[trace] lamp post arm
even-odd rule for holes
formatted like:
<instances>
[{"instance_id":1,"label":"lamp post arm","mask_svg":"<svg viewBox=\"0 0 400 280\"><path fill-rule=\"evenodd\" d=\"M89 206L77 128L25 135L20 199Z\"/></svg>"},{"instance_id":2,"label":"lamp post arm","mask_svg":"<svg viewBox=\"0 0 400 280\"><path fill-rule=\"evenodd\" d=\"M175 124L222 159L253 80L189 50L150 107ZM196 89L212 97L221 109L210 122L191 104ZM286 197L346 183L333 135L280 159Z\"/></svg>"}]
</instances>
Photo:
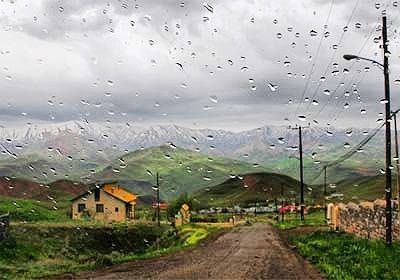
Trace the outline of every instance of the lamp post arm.
<instances>
[{"instance_id":1,"label":"lamp post arm","mask_svg":"<svg viewBox=\"0 0 400 280\"><path fill-rule=\"evenodd\" d=\"M369 61L382 67L383 69L384 67L385 66L381 63L375 60L367 58L361 57L356 57L361 60Z\"/></svg>"}]
</instances>

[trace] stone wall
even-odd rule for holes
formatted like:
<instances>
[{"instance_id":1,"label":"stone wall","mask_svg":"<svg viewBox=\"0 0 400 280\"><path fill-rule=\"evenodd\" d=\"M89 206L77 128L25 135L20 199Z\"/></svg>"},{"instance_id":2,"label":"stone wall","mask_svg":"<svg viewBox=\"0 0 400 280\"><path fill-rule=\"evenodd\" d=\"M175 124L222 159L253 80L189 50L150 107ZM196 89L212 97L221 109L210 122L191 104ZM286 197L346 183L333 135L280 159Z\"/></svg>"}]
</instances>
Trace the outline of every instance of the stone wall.
<instances>
[{"instance_id":1,"label":"stone wall","mask_svg":"<svg viewBox=\"0 0 400 280\"><path fill-rule=\"evenodd\" d=\"M372 202L363 202L358 204L352 203L345 204L341 203L336 205L330 204L328 206L328 221L332 228L342 230L346 232L355 234L364 238L381 239L385 239L386 227L385 208L386 204L384 200L379 199ZM400 223L398 202L393 202L393 239L400 240Z\"/></svg>"}]
</instances>

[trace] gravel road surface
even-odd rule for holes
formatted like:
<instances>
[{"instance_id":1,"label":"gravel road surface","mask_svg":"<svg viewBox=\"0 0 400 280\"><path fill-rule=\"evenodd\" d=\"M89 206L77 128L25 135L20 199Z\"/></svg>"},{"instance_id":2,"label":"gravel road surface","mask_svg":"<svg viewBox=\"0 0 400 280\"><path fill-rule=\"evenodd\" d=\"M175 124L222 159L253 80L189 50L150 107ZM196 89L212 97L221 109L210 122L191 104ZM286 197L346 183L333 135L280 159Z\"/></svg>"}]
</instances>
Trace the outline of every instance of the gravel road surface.
<instances>
[{"instance_id":1,"label":"gravel road surface","mask_svg":"<svg viewBox=\"0 0 400 280\"><path fill-rule=\"evenodd\" d=\"M213 240L206 243L196 248L152 259L130 262L94 271L70 275L66 275L59 279L169 279L173 280L184 279L231 279L239 279L243 280L256 279L325 279L322 275L306 261L288 247L279 235L278 231L268 224L253 224L255 225L237 227Z\"/></svg>"}]
</instances>

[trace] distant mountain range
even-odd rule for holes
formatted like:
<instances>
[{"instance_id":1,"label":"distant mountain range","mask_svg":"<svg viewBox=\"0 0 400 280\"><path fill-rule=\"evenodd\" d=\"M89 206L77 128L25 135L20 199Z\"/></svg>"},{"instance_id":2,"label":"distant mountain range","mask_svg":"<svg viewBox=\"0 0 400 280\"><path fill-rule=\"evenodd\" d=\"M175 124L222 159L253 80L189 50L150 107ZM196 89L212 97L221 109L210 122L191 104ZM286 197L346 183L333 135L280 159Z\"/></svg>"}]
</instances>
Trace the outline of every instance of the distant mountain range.
<instances>
[{"instance_id":1,"label":"distant mountain range","mask_svg":"<svg viewBox=\"0 0 400 280\"><path fill-rule=\"evenodd\" d=\"M199 152L211 156L218 156L265 166L269 170L298 178L298 132L287 127L273 126L266 126L243 132L232 132L221 130L187 128L174 125L158 126L146 128L135 127L128 124L73 122L49 125L35 125L22 129L0 128L0 141L2 153L0 160L0 175L11 175L19 177L34 177L42 181L52 181L66 177L76 180L89 180L96 174L119 158L132 151L164 145L170 145ZM336 159L367 136L370 131L362 129L349 130L313 127L304 130L303 136L306 180L310 183L317 174L322 163ZM370 176L379 174L379 170L383 165L383 133L379 133L364 149L340 165L330 170L331 180L339 180L352 176L366 175Z\"/></svg>"}]
</instances>

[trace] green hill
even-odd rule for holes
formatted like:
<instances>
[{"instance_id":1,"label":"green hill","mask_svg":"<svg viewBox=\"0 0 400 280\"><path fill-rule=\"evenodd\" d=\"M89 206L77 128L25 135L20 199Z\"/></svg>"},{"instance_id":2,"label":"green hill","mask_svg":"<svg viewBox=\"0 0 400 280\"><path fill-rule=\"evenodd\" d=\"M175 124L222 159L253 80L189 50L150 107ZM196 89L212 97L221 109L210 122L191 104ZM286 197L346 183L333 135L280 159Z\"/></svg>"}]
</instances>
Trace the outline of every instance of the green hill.
<instances>
[{"instance_id":1,"label":"green hill","mask_svg":"<svg viewBox=\"0 0 400 280\"><path fill-rule=\"evenodd\" d=\"M292 202L296 199L298 202L300 189L300 182L288 176L274 173L253 173L229 179L222 183L209 188L202 189L194 194L195 198L204 206L221 206L244 205L248 205L257 202L262 202L274 200L276 198L280 200L283 196L287 200ZM306 185L305 188L306 199L309 201L310 195Z\"/></svg>"},{"instance_id":2,"label":"green hill","mask_svg":"<svg viewBox=\"0 0 400 280\"><path fill-rule=\"evenodd\" d=\"M80 180L89 176L92 170L96 171L101 170L100 164L93 161L85 160L86 161L76 160L71 161L62 156L54 156L50 158L44 156L46 155L30 154L29 155L25 155L14 160L8 159L0 159L0 176L6 176L37 181L43 183L49 183L58 180L67 178L73 180Z\"/></svg>"},{"instance_id":3,"label":"green hill","mask_svg":"<svg viewBox=\"0 0 400 280\"><path fill-rule=\"evenodd\" d=\"M171 199L184 192L192 192L203 188L221 183L231 176L246 173L267 171L265 167L239 161L218 157L210 157L201 153L189 150L167 146L161 146L136 151L126 154L109 166L105 168L94 176L95 180L136 181L146 181L154 184L156 172L160 173L160 188L161 196L165 199ZM136 190L138 194L151 194L153 191L150 185L146 187L142 186Z\"/></svg>"},{"instance_id":4,"label":"green hill","mask_svg":"<svg viewBox=\"0 0 400 280\"><path fill-rule=\"evenodd\" d=\"M378 198L383 198L385 195L385 175L379 175L380 176L357 177L359 178L348 179L342 180L336 183L336 188L328 188L328 192L343 194L343 200L346 201L374 200ZM396 197L396 193L397 189L396 184L396 179L393 175L392 181L393 197Z\"/></svg>"}]
</instances>

